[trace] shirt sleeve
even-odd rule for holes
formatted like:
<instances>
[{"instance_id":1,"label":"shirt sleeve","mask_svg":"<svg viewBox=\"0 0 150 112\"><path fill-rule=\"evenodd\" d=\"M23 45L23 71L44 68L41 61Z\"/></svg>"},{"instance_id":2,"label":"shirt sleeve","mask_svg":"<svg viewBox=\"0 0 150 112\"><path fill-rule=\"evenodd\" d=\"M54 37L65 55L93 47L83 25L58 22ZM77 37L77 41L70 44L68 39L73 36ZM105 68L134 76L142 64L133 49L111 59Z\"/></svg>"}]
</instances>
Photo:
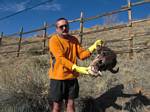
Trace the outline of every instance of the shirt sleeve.
<instances>
[{"instance_id":1,"label":"shirt sleeve","mask_svg":"<svg viewBox=\"0 0 150 112\"><path fill-rule=\"evenodd\" d=\"M66 58L65 57L64 52L60 44L57 40L58 39L54 39L52 38L50 39L49 40L49 49L50 51L56 59L56 61L57 61L65 67L71 70L72 70L73 63L69 60Z\"/></svg>"},{"instance_id":2,"label":"shirt sleeve","mask_svg":"<svg viewBox=\"0 0 150 112\"><path fill-rule=\"evenodd\" d=\"M85 49L82 47L81 46L79 42L77 42L77 55L79 59L83 60L87 58L91 55L90 51Z\"/></svg>"}]
</instances>

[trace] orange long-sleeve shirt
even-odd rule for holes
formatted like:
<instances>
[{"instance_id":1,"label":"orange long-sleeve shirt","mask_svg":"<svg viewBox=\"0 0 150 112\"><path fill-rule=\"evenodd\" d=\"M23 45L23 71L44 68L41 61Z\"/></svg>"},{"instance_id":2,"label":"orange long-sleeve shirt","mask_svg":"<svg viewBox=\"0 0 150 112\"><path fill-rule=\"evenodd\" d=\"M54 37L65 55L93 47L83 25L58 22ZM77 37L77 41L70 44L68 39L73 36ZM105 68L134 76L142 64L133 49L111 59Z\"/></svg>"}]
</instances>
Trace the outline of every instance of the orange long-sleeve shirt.
<instances>
[{"instance_id":1,"label":"orange long-sleeve shirt","mask_svg":"<svg viewBox=\"0 0 150 112\"><path fill-rule=\"evenodd\" d=\"M50 62L49 77L50 79L63 80L77 78L79 74L75 72L72 71L72 66L77 63L77 58L81 59L82 60L90 56L92 54L87 50L86 50L80 46L79 42L78 41L74 36L70 36L70 37L66 39L66 38L59 37L59 35L55 34L49 39L49 50L51 55L50 58Z\"/></svg>"}]
</instances>

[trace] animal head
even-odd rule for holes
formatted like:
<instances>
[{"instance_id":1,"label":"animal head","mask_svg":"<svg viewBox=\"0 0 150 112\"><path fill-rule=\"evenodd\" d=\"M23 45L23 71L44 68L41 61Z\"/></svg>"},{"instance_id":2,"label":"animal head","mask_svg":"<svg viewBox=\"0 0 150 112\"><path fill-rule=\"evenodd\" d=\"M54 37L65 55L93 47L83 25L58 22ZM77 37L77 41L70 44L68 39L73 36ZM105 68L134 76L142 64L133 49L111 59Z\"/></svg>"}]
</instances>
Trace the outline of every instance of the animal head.
<instances>
[{"instance_id":1,"label":"animal head","mask_svg":"<svg viewBox=\"0 0 150 112\"><path fill-rule=\"evenodd\" d=\"M116 66L117 62L117 56L115 52L109 48L104 46L97 46L97 55L93 61L92 61L90 65L91 69L90 73L91 72L93 74L97 74L101 75L101 71L105 71L107 70L113 73L117 73L119 70L119 69L118 67L115 71L114 67Z\"/></svg>"}]
</instances>

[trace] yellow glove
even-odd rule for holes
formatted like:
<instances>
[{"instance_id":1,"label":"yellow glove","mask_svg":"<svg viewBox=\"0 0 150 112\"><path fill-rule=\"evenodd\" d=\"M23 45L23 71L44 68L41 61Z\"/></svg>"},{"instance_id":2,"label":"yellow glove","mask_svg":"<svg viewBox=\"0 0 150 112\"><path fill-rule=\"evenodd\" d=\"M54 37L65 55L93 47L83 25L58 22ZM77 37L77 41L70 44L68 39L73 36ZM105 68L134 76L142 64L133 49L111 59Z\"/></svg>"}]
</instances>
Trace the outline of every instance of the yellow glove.
<instances>
[{"instance_id":1,"label":"yellow glove","mask_svg":"<svg viewBox=\"0 0 150 112\"><path fill-rule=\"evenodd\" d=\"M72 66L72 70L73 70L79 73L84 74L89 74L89 71L88 73L89 69L88 67L80 67L75 64Z\"/></svg>"},{"instance_id":2,"label":"yellow glove","mask_svg":"<svg viewBox=\"0 0 150 112\"><path fill-rule=\"evenodd\" d=\"M101 46L104 42L102 40L96 40L98 41L94 41L96 42L87 49L92 53L96 48L98 44L99 45Z\"/></svg>"}]
</instances>

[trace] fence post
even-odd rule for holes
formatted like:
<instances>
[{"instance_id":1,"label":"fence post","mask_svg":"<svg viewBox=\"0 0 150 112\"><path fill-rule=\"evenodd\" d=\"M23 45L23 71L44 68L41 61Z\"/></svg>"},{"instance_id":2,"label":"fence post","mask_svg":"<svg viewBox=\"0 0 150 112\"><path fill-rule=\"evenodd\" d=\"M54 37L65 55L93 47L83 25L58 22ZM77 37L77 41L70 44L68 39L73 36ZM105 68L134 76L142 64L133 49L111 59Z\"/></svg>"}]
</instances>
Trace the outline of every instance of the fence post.
<instances>
[{"instance_id":1,"label":"fence post","mask_svg":"<svg viewBox=\"0 0 150 112\"><path fill-rule=\"evenodd\" d=\"M0 39L0 46L2 44L3 32L1 32Z\"/></svg>"},{"instance_id":2,"label":"fence post","mask_svg":"<svg viewBox=\"0 0 150 112\"><path fill-rule=\"evenodd\" d=\"M81 12L80 17L80 30L79 34L80 38L80 44L82 44L83 34L83 21L84 23L83 18L83 12Z\"/></svg>"},{"instance_id":3,"label":"fence post","mask_svg":"<svg viewBox=\"0 0 150 112\"><path fill-rule=\"evenodd\" d=\"M47 31L47 24L48 23L44 22L44 28L43 41L43 55L45 53L46 47L46 43Z\"/></svg>"},{"instance_id":4,"label":"fence post","mask_svg":"<svg viewBox=\"0 0 150 112\"><path fill-rule=\"evenodd\" d=\"M17 57L19 57L21 46L22 37L23 33L23 28L22 26L19 34L19 40L17 53Z\"/></svg>"},{"instance_id":5,"label":"fence post","mask_svg":"<svg viewBox=\"0 0 150 112\"><path fill-rule=\"evenodd\" d=\"M130 41L129 39L130 43L129 41L129 47L130 51L129 54L129 58L132 59L133 55L133 37L131 29L132 31L132 15L131 6L131 2L132 1L128 0L128 9L129 7L128 14L129 28L129 30L128 30Z\"/></svg>"}]
</instances>

